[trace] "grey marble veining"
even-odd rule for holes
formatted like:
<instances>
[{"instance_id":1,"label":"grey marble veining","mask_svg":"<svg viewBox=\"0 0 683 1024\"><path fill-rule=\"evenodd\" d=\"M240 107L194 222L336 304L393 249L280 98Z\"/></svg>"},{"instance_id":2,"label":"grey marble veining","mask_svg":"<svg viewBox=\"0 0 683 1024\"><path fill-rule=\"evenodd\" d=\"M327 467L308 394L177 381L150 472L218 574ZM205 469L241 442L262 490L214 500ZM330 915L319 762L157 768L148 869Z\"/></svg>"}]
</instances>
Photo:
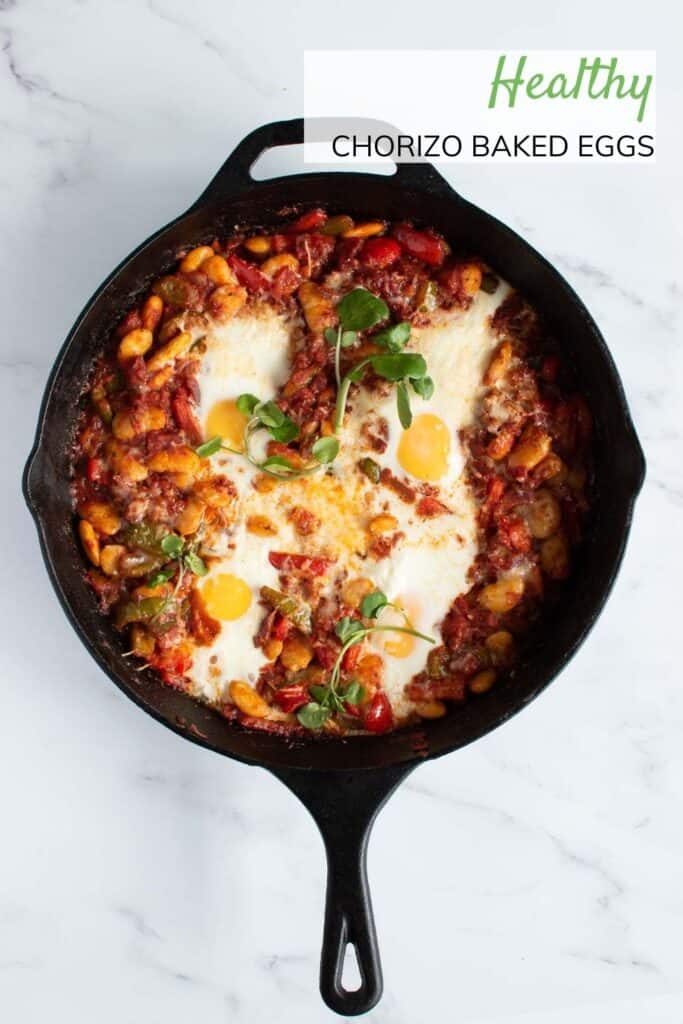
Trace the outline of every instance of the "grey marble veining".
<instances>
[{"instance_id":1,"label":"grey marble veining","mask_svg":"<svg viewBox=\"0 0 683 1024\"><path fill-rule=\"evenodd\" d=\"M343 10L312 3L256 6L174 0L6 0L0 3L0 242L2 246L0 372L5 523L3 613L0 887L0 996L4 1019L19 1024L45 1019L107 1024L207 1022L311 1024L334 1019L318 999L316 983L324 893L323 847L303 808L266 773L221 759L168 733L123 698L82 651L48 585L18 485L47 372L72 321L97 284L143 237L191 204L238 139L257 124L301 112L302 47L351 46L572 47L595 40L621 47L644 45L639 14L578 1L567 8L490 0L485 20L430 0L419 9L349 1ZM681 241L680 138L666 128L679 123L680 88L670 75L682 23L666 23L672 5L652 3L645 45L659 45L661 157L653 167L449 167L445 174L463 194L511 224L554 262L580 294L604 331L621 373L650 466L623 569L600 622L567 671L525 713L474 746L416 771L381 813L368 860L386 977L385 1000L368 1017L377 1024L454 1020L467 1024L673 1024L683 1019L683 742L683 695L680 667L681 385Z\"/></svg>"}]
</instances>

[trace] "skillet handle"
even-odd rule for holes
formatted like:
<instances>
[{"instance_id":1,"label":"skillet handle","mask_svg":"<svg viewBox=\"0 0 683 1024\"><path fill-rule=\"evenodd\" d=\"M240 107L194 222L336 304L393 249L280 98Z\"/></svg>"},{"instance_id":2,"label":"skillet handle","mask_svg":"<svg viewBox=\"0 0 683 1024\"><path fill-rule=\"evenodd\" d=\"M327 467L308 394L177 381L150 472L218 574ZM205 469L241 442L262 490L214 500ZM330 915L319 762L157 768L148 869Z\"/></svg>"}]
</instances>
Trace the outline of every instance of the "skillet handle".
<instances>
[{"instance_id":1,"label":"skillet handle","mask_svg":"<svg viewBox=\"0 0 683 1024\"><path fill-rule=\"evenodd\" d=\"M274 147L304 144L304 118L290 120L270 123L255 129L240 142L222 166L194 205L195 207L239 192L255 184L249 172L263 152ZM452 200L457 194L431 163L399 163L395 174L386 176L388 181L392 181L408 189L413 188L434 194L449 195ZM334 122L329 118L331 136ZM329 119L320 119L323 123Z\"/></svg>"},{"instance_id":2,"label":"skillet handle","mask_svg":"<svg viewBox=\"0 0 683 1024\"><path fill-rule=\"evenodd\" d=\"M275 122L260 126L245 137L236 147L221 167L197 201L196 206L240 192L254 184L250 171L261 154L268 149L281 146L304 144L304 121L300 118L285 121Z\"/></svg>"},{"instance_id":3,"label":"skillet handle","mask_svg":"<svg viewBox=\"0 0 683 1024\"><path fill-rule=\"evenodd\" d=\"M328 871L325 915L319 981L322 998L332 1010L347 1017L366 1013L378 1003L383 991L382 972L367 877L366 858L368 842L373 823L380 809L394 790L415 766L411 763L363 772L312 772L293 769L270 769L301 800L316 821L325 844ZM348 944L353 946L361 979L360 987L354 990L345 989L342 982L345 955Z\"/></svg>"}]
</instances>

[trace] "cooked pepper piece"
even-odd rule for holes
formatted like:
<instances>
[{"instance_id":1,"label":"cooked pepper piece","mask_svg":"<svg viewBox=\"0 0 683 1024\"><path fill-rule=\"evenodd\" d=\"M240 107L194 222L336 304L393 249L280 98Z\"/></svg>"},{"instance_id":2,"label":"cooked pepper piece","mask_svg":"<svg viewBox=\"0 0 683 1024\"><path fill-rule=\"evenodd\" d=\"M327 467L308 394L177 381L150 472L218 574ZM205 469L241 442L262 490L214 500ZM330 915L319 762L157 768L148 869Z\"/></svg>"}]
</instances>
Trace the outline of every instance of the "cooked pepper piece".
<instances>
[{"instance_id":1,"label":"cooked pepper piece","mask_svg":"<svg viewBox=\"0 0 683 1024\"><path fill-rule=\"evenodd\" d=\"M311 611L308 606L293 596L276 590L267 586L263 586L260 591L261 598L271 607L292 623L302 632L311 633Z\"/></svg>"},{"instance_id":2,"label":"cooked pepper piece","mask_svg":"<svg viewBox=\"0 0 683 1024\"><path fill-rule=\"evenodd\" d=\"M270 552L269 561L274 568L287 572L298 572L315 577L324 575L333 563L331 559L318 556L311 556L299 554L282 552Z\"/></svg>"},{"instance_id":3,"label":"cooked pepper piece","mask_svg":"<svg viewBox=\"0 0 683 1024\"><path fill-rule=\"evenodd\" d=\"M441 266L448 252L447 244L440 238L430 232L419 231L406 224L398 224L393 231L393 235L407 254L423 261L431 266Z\"/></svg>"},{"instance_id":4,"label":"cooked pepper piece","mask_svg":"<svg viewBox=\"0 0 683 1024\"><path fill-rule=\"evenodd\" d=\"M350 216L344 215L338 215L329 219L320 230L322 234L332 236L340 235L354 227L354 221Z\"/></svg>"},{"instance_id":5,"label":"cooked pepper piece","mask_svg":"<svg viewBox=\"0 0 683 1024\"><path fill-rule=\"evenodd\" d=\"M126 528L123 535L126 545L130 548L137 548L152 554L162 554L163 550L161 545L163 539L169 532L168 528L158 524L144 521L130 525Z\"/></svg>"},{"instance_id":6,"label":"cooked pepper piece","mask_svg":"<svg viewBox=\"0 0 683 1024\"><path fill-rule=\"evenodd\" d=\"M229 264L237 276L239 283L252 292L266 292L270 287L270 282L267 276L256 266L245 261L234 255L231 255L228 260Z\"/></svg>"},{"instance_id":7,"label":"cooked pepper piece","mask_svg":"<svg viewBox=\"0 0 683 1024\"><path fill-rule=\"evenodd\" d=\"M398 242L391 238L382 237L378 238L369 238L364 244L360 254L361 263L373 269L383 269L394 263L401 256L401 248Z\"/></svg>"},{"instance_id":8,"label":"cooked pepper piece","mask_svg":"<svg viewBox=\"0 0 683 1024\"><path fill-rule=\"evenodd\" d=\"M130 601L125 601L116 606L114 618L116 628L121 629L130 623L139 622L148 623L162 611L167 602L166 597L149 597L138 602Z\"/></svg>"},{"instance_id":9,"label":"cooked pepper piece","mask_svg":"<svg viewBox=\"0 0 683 1024\"><path fill-rule=\"evenodd\" d=\"M370 457L364 457L359 463L359 467L361 471L371 482L375 484L379 483L381 475L381 469L378 463Z\"/></svg>"},{"instance_id":10,"label":"cooked pepper piece","mask_svg":"<svg viewBox=\"0 0 683 1024\"><path fill-rule=\"evenodd\" d=\"M281 688L274 693L273 701L282 711L291 713L296 711L311 700L307 687L301 684L293 684Z\"/></svg>"},{"instance_id":11,"label":"cooked pepper piece","mask_svg":"<svg viewBox=\"0 0 683 1024\"><path fill-rule=\"evenodd\" d=\"M316 208L302 215L291 224L282 230L286 233L300 233L319 230L324 225L327 220L327 215L324 210L320 208Z\"/></svg>"},{"instance_id":12,"label":"cooked pepper piece","mask_svg":"<svg viewBox=\"0 0 683 1024\"><path fill-rule=\"evenodd\" d=\"M383 691L378 690L374 695L365 714L364 724L367 731L378 734L386 732L392 728L393 724L393 715L391 705L389 699Z\"/></svg>"}]
</instances>

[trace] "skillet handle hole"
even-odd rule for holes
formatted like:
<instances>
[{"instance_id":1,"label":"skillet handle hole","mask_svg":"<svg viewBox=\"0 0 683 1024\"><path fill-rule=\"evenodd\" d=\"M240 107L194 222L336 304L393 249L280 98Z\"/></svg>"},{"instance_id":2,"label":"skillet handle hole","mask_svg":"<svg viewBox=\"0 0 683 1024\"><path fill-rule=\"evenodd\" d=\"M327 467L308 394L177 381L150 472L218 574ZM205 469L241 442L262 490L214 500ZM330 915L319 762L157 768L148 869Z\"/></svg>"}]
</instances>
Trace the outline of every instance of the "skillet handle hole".
<instances>
[{"instance_id":1,"label":"skillet handle hole","mask_svg":"<svg viewBox=\"0 0 683 1024\"><path fill-rule=\"evenodd\" d=\"M358 952L353 943L348 942L344 951L340 981L342 989L347 993L354 993L360 990L363 983L358 958Z\"/></svg>"},{"instance_id":2,"label":"skillet handle hole","mask_svg":"<svg viewBox=\"0 0 683 1024\"><path fill-rule=\"evenodd\" d=\"M277 177L305 173L312 173L323 170L329 171L331 166L335 171L366 172L389 176L396 175L397 165L391 160L369 164L360 163L346 164L303 163L303 146L299 144L292 144L265 149L258 157L250 169L250 177L257 182Z\"/></svg>"}]
</instances>

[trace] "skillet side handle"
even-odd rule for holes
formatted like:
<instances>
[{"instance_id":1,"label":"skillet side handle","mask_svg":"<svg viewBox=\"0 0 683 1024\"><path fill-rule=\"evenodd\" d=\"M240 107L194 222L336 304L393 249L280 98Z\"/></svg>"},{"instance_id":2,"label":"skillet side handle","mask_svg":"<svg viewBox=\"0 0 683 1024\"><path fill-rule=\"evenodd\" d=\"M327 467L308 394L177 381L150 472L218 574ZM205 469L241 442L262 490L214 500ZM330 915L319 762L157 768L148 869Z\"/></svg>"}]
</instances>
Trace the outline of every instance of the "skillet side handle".
<instances>
[{"instance_id":1,"label":"skillet side handle","mask_svg":"<svg viewBox=\"0 0 683 1024\"><path fill-rule=\"evenodd\" d=\"M272 771L302 801L317 823L325 844L328 871L325 915L319 981L322 998L331 1010L345 1016L354 1016L368 1012L378 1003L383 991L382 972L367 877L366 860L368 842L373 823L380 809L394 790L413 768L414 764L385 767L374 771L329 773L278 769ZM354 948L361 980L360 987L354 990L344 988L342 980L347 945Z\"/></svg>"},{"instance_id":2,"label":"skillet side handle","mask_svg":"<svg viewBox=\"0 0 683 1024\"><path fill-rule=\"evenodd\" d=\"M304 140L304 123L302 118L263 125L253 131L239 143L221 167L194 205L198 206L245 190L254 184L250 174L251 169L261 154L268 149L281 146L302 144Z\"/></svg>"},{"instance_id":3,"label":"skillet side handle","mask_svg":"<svg viewBox=\"0 0 683 1024\"><path fill-rule=\"evenodd\" d=\"M243 191L254 184L250 171L262 153L271 148L304 144L305 119L297 118L291 120L270 123L255 129L238 144L196 202L193 208ZM403 187L442 196L447 196L452 200L460 197L431 163L420 163L398 163L395 175L387 178ZM331 138L334 133L334 119L319 119L323 135Z\"/></svg>"}]
</instances>

